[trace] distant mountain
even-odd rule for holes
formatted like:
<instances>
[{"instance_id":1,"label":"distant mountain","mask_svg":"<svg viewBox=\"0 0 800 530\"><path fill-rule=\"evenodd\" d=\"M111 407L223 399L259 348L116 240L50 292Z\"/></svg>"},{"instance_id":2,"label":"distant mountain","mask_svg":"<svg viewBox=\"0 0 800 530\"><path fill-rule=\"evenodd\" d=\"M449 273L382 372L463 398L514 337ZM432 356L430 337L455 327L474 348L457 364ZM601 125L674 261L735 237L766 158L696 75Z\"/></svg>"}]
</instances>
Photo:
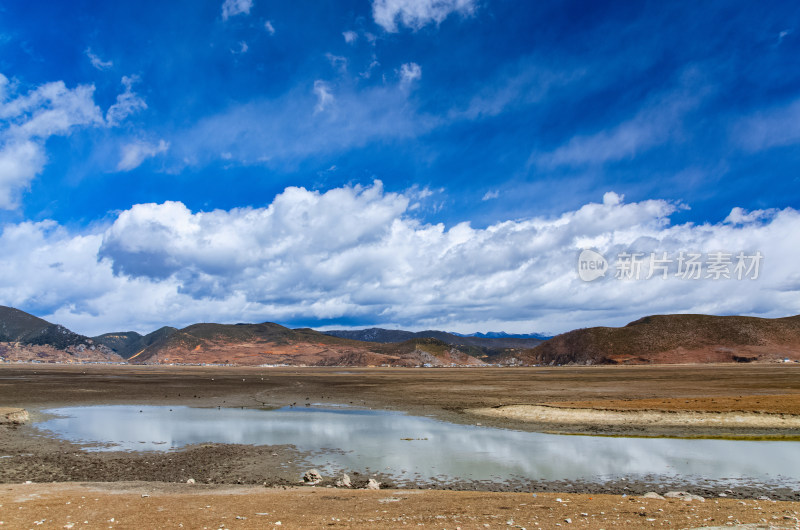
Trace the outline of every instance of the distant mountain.
<instances>
[{"instance_id":1,"label":"distant mountain","mask_svg":"<svg viewBox=\"0 0 800 530\"><path fill-rule=\"evenodd\" d=\"M499 339L511 338L526 339L536 339L542 341L548 340L554 336L534 333L530 334L510 334L503 332L491 332L483 333L477 332L479 333L467 334L461 334L453 333L456 335L460 336L484 338Z\"/></svg>"},{"instance_id":2,"label":"distant mountain","mask_svg":"<svg viewBox=\"0 0 800 530\"><path fill-rule=\"evenodd\" d=\"M133 331L112 333L105 334L92 338L97 342L107 346L123 358L127 359L139 353L149 346L163 339L166 339L178 330L172 327L165 326L145 336Z\"/></svg>"},{"instance_id":3,"label":"distant mountain","mask_svg":"<svg viewBox=\"0 0 800 530\"><path fill-rule=\"evenodd\" d=\"M434 330L415 332L400 330L392 330L380 328L371 328L360 330L333 330L322 332L328 335L360 341L387 343L401 342L418 338L434 338L451 345L460 346L473 346L489 350L502 350L512 348L531 348L539 344L546 339L536 336L515 336L501 333L490 336L478 334L470 335L464 335Z\"/></svg>"},{"instance_id":4,"label":"distant mountain","mask_svg":"<svg viewBox=\"0 0 800 530\"><path fill-rule=\"evenodd\" d=\"M418 335L414 332L399 330L392 330L380 328L370 328L361 330L331 330L321 332L327 335L342 338L360 341L384 343L390 343L401 342L415 338Z\"/></svg>"},{"instance_id":5,"label":"distant mountain","mask_svg":"<svg viewBox=\"0 0 800 530\"><path fill-rule=\"evenodd\" d=\"M0 306L0 357L9 360L34 360L56 362L95 361L122 361L113 351L104 345L96 343L93 339L77 334L62 326L51 323L15 308Z\"/></svg>"},{"instance_id":6,"label":"distant mountain","mask_svg":"<svg viewBox=\"0 0 800 530\"><path fill-rule=\"evenodd\" d=\"M600 327L574 330L557 336L528 351L519 353L518 358L525 364L647 364L775 361L785 359L800 360L800 316L774 319L734 316L685 315L656 315L640 319L620 328Z\"/></svg>"}]
</instances>

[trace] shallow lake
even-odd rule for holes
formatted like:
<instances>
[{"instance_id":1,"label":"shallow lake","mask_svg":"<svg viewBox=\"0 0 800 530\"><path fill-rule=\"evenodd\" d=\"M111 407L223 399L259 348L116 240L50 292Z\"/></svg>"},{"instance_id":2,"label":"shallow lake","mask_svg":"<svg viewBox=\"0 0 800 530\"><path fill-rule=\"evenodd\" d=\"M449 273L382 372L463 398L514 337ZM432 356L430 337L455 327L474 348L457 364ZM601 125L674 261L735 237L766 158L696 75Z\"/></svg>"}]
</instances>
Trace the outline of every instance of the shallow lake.
<instances>
[{"instance_id":1,"label":"shallow lake","mask_svg":"<svg viewBox=\"0 0 800 530\"><path fill-rule=\"evenodd\" d=\"M175 406L91 406L50 409L44 412L57 416L36 424L37 428L69 441L86 444L86 450L107 451L111 450L162 451L202 442L265 445L289 444L315 454L309 461L328 474L342 470L382 472L392 476L401 484L406 480L483 480L502 481L510 479L552 480L599 480L624 477L632 478L653 477L678 478L701 477L705 481L730 483L755 482L796 486L800 483L800 442L707 440L699 439L635 438L555 435L456 424L390 411L306 407L271 410L199 408Z\"/></svg>"}]
</instances>

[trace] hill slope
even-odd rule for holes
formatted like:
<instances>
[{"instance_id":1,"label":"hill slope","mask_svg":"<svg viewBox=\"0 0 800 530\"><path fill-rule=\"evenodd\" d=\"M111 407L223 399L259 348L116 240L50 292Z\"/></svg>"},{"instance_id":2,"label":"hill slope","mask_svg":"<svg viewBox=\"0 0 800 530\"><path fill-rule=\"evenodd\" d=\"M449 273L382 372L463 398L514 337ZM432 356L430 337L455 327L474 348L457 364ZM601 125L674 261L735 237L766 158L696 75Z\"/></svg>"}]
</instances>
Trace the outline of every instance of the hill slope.
<instances>
[{"instance_id":1,"label":"hill slope","mask_svg":"<svg viewBox=\"0 0 800 530\"><path fill-rule=\"evenodd\" d=\"M62 326L51 323L15 308L0 306L0 357L9 360L56 362L82 362L86 361L101 362L118 362L122 360L105 345L96 343L93 339L77 334Z\"/></svg>"},{"instance_id":2,"label":"hill slope","mask_svg":"<svg viewBox=\"0 0 800 530\"><path fill-rule=\"evenodd\" d=\"M656 315L640 319L620 328L598 327L574 330L557 336L531 350L518 355L527 364L629 364L775 361L786 358L800 361L800 316L775 319L733 316L687 315Z\"/></svg>"},{"instance_id":3,"label":"hill slope","mask_svg":"<svg viewBox=\"0 0 800 530\"><path fill-rule=\"evenodd\" d=\"M149 346L157 342L170 336L178 330L172 327L165 326L147 335L142 335L134 331L124 332L108 333L92 338L97 342L106 345L116 353L125 359L130 358Z\"/></svg>"}]
</instances>

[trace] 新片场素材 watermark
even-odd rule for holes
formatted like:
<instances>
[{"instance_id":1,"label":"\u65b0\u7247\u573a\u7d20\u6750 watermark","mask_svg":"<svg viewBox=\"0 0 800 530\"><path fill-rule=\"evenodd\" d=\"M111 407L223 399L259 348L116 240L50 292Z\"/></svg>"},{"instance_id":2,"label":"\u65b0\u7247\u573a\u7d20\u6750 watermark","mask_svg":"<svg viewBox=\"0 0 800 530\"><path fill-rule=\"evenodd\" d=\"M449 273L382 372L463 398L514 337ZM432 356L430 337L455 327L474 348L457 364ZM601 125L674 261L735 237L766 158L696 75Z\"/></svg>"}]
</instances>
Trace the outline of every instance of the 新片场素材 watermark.
<instances>
[{"instance_id":1,"label":"\u65b0\u7247\u573a\u7d20\u6750 watermark","mask_svg":"<svg viewBox=\"0 0 800 530\"><path fill-rule=\"evenodd\" d=\"M630 252L624 251L617 254L611 265L604 255L592 249L583 249L578 258L578 274L581 280L589 282L605 276L609 269L613 269L615 279L628 280L649 280L655 278L665 280L672 278L687 280L755 280L759 277L764 256L760 251L750 252L741 251L735 252L716 251L707 253L691 251L667 252Z\"/></svg>"}]
</instances>

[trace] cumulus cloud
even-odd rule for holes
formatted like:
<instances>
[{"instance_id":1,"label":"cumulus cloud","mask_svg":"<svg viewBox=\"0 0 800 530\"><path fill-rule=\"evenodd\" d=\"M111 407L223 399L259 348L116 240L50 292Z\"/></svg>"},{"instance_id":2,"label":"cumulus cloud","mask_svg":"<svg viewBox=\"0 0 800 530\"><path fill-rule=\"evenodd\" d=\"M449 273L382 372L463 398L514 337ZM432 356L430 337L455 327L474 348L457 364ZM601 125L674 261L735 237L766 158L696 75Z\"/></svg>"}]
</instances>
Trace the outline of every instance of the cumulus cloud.
<instances>
[{"instance_id":1,"label":"cumulus cloud","mask_svg":"<svg viewBox=\"0 0 800 530\"><path fill-rule=\"evenodd\" d=\"M19 192L28 185L31 180L42 171L46 160L42 147L30 140L4 145L0 152L0 208L7 209L14 209L17 205Z\"/></svg>"},{"instance_id":2,"label":"cumulus cloud","mask_svg":"<svg viewBox=\"0 0 800 530\"><path fill-rule=\"evenodd\" d=\"M123 76L121 82L125 88L124 92L118 95L116 99L116 103L109 108L106 114L106 120L109 126L114 126L118 125L129 116L143 110L147 109L147 104L140 96L133 91L133 85L139 81L138 76Z\"/></svg>"},{"instance_id":3,"label":"cumulus cloud","mask_svg":"<svg viewBox=\"0 0 800 530\"><path fill-rule=\"evenodd\" d=\"M499 191L497 190L491 190L486 192L482 198L482 201L486 201L496 199L499 197Z\"/></svg>"},{"instance_id":4,"label":"cumulus cloud","mask_svg":"<svg viewBox=\"0 0 800 530\"><path fill-rule=\"evenodd\" d=\"M253 4L253 0L225 0L222 6L222 16L223 20L227 20L229 17L241 14L249 14Z\"/></svg>"},{"instance_id":5,"label":"cumulus cloud","mask_svg":"<svg viewBox=\"0 0 800 530\"><path fill-rule=\"evenodd\" d=\"M114 66L112 61L103 61L99 56L92 52L90 47L85 50L86 57L87 56L91 63L94 68L101 71L109 69Z\"/></svg>"},{"instance_id":6,"label":"cumulus cloud","mask_svg":"<svg viewBox=\"0 0 800 530\"><path fill-rule=\"evenodd\" d=\"M270 35L274 35L275 33L275 29L271 21L267 20L264 25L265 29Z\"/></svg>"},{"instance_id":7,"label":"cumulus cloud","mask_svg":"<svg viewBox=\"0 0 800 530\"><path fill-rule=\"evenodd\" d=\"M422 74L422 70L420 66L413 62L402 64L399 73L401 86L407 87L415 81L421 79Z\"/></svg>"},{"instance_id":8,"label":"cumulus cloud","mask_svg":"<svg viewBox=\"0 0 800 530\"><path fill-rule=\"evenodd\" d=\"M329 84L321 80L316 80L314 83L313 91L317 98L317 103L315 107L315 113L323 112L335 99L331 91Z\"/></svg>"},{"instance_id":9,"label":"cumulus cloud","mask_svg":"<svg viewBox=\"0 0 800 530\"><path fill-rule=\"evenodd\" d=\"M670 216L681 207L661 199L629 203L615 193L558 216L504 221L477 229L464 222L453 226L423 223L411 210L415 193L388 193L378 181L372 185L337 188L324 192L289 187L266 207L194 212L179 202L136 205L120 213L106 225L78 234L52 222L7 224L0 235L5 254L0 258L0 303L29 308L87 334L129 328L147 332L164 323L182 325L197 321L287 321L333 319L420 328L533 330L560 331L587 325L619 325L647 314L682 312L776 316L800 313L800 274L796 270L800 249L786 244L800 229L800 212L790 208L752 215L738 210L732 222L699 225L671 223ZM689 280L678 277L624 280L609 276L590 283L579 280L576 261L582 248L593 248L610 259L621 252L662 253L760 252L764 256L758 280Z\"/></svg>"},{"instance_id":10,"label":"cumulus cloud","mask_svg":"<svg viewBox=\"0 0 800 530\"><path fill-rule=\"evenodd\" d=\"M122 146L120 160L117 166L117 170L122 171L130 171L140 166L146 159L154 157L167 151L169 147L169 143L161 139L157 144L149 143L141 140L137 140Z\"/></svg>"},{"instance_id":11,"label":"cumulus cloud","mask_svg":"<svg viewBox=\"0 0 800 530\"><path fill-rule=\"evenodd\" d=\"M418 30L430 23L438 24L445 20L450 14L455 12L464 15L471 15L476 9L476 0L373 0L372 5L373 20L388 32L398 32L398 19L401 24L414 30Z\"/></svg>"},{"instance_id":12,"label":"cumulus cloud","mask_svg":"<svg viewBox=\"0 0 800 530\"><path fill-rule=\"evenodd\" d=\"M47 161L44 146L48 137L68 135L74 128L81 126L97 126L103 124L102 113L94 102L94 86L82 85L70 90L62 81L45 84L23 95L9 97L9 80L0 73L0 209L13 209L18 207L20 195L43 169Z\"/></svg>"}]
</instances>

